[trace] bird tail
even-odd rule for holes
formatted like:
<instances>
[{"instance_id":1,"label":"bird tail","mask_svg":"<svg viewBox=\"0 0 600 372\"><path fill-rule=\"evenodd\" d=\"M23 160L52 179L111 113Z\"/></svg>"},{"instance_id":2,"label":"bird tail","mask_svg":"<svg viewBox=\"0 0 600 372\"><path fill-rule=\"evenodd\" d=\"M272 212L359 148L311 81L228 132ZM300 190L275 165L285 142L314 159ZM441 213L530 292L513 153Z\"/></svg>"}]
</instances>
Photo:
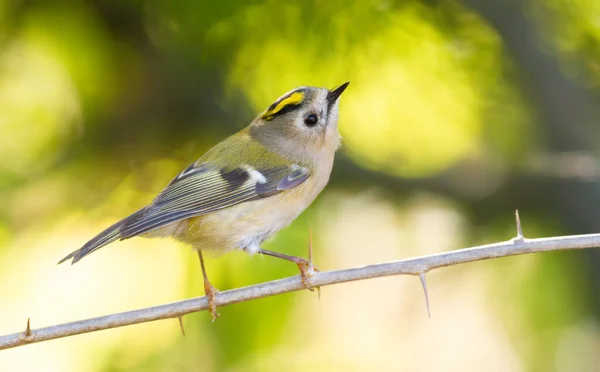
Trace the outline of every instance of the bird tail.
<instances>
[{"instance_id":1,"label":"bird tail","mask_svg":"<svg viewBox=\"0 0 600 372\"><path fill-rule=\"evenodd\" d=\"M117 240L122 239L121 228L130 221L136 219L144 212L146 208L144 208L107 228L89 241L79 249L71 253L59 261L58 264L60 264L71 259L73 265L84 257L101 248Z\"/></svg>"}]
</instances>

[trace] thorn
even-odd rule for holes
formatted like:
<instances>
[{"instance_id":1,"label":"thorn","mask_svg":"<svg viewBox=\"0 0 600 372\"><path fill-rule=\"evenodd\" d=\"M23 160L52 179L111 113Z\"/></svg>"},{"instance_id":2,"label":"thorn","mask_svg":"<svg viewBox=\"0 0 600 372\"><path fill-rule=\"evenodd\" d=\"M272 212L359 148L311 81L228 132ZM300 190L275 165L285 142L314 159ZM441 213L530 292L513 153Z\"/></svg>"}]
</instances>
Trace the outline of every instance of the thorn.
<instances>
[{"instance_id":1,"label":"thorn","mask_svg":"<svg viewBox=\"0 0 600 372\"><path fill-rule=\"evenodd\" d=\"M32 333L31 331L30 322L30 318L28 318L27 323L26 330L24 331L25 337L30 337Z\"/></svg>"},{"instance_id":2,"label":"thorn","mask_svg":"<svg viewBox=\"0 0 600 372\"><path fill-rule=\"evenodd\" d=\"M179 316L178 319L180 327L183 337L185 337L186 336L182 320L184 318L181 316Z\"/></svg>"},{"instance_id":3,"label":"thorn","mask_svg":"<svg viewBox=\"0 0 600 372\"><path fill-rule=\"evenodd\" d=\"M424 292L426 303L428 317L431 318L430 311L429 299L428 295L428 291L426 282L425 273L424 274L423 272L419 274L419 276Z\"/></svg>"},{"instance_id":4,"label":"thorn","mask_svg":"<svg viewBox=\"0 0 600 372\"><path fill-rule=\"evenodd\" d=\"M520 243L524 241L525 240L523 234L522 227L518 210L515 210L515 214L517 230L517 236L510 240L514 243Z\"/></svg>"},{"instance_id":5,"label":"thorn","mask_svg":"<svg viewBox=\"0 0 600 372\"><path fill-rule=\"evenodd\" d=\"M309 232L309 246L308 259L309 263L308 268L308 273L312 275L313 274L319 270L315 270L313 263L313 240L312 227L310 227ZM321 290L319 286L317 286L318 300L320 300L321 296Z\"/></svg>"},{"instance_id":6,"label":"thorn","mask_svg":"<svg viewBox=\"0 0 600 372\"><path fill-rule=\"evenodd\" d=\"M312 226L309 230L309 250L308 255L309 265L308 270L312 272L313 271L314 271L312 256L313 246L313 241Z\"/></svg>"},{"instance_id":7,"label":"thorn","mask_svg":"<svg viewBox=\"0 0 600 372\"><path fill-rule=\"evenodd\" d=\"M26 328L23 332L24 333L19 334L19 338L27 343L34 341L34 334L31 330L30 322L30 318L28 318Z\"/></svg>"},{"instance_id":8,"label":"thorn","mask_svg":"<svg viewBox=\"0 0 600 372\"><path fill-rule=\"evenodd\" d=\"M519 214L518 209L515 211L517 230L517 238L521 238L521 240L524 236L523 235L522 227Z\"/></svg>"}]
</instances>

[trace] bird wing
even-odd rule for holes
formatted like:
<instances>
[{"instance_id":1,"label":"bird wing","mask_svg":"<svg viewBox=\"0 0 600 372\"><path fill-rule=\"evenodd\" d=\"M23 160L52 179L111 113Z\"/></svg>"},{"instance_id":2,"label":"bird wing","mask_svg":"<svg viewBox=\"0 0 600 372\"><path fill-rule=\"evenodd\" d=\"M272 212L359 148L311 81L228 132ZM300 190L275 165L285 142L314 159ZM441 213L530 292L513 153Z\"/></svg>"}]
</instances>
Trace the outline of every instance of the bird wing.
<instances>
[{"instance_id":1,"label":"bird wing","mask_svg":"<svg viewBox=\"0 0 600 372\"><path fill-rule=\"evenodd\" d=\"M154 200L143 212L133 216L120 229L121 239L126 239L158 228L180 220L206 214L244 202L268 197L293 188L303 183L309 176L308 169L295 164L273 166L269 167L255 168L247 164L235 168L216 166L210 162L191 165L178 175Z\"/></svg>"}]
</instances>

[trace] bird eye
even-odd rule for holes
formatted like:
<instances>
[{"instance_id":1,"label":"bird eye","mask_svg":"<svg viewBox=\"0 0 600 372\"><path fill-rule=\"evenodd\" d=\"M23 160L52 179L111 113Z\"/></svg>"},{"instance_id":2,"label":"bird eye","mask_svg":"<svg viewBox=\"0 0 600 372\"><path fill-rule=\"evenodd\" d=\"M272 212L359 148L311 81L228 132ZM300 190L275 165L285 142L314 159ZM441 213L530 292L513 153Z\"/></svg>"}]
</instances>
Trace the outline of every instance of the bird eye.
<instances>
[{"instance_id":1,"label":"bird eye","mask_svg":"<svg viewBox=\"0 0 600 372\"><path fill-rule=\"evenodd\" d=\"M312 127L317 124L318 120L317 116L313 114L311 114L304 118L304 124L309 127Z\"/></svg>"}]
</instances>

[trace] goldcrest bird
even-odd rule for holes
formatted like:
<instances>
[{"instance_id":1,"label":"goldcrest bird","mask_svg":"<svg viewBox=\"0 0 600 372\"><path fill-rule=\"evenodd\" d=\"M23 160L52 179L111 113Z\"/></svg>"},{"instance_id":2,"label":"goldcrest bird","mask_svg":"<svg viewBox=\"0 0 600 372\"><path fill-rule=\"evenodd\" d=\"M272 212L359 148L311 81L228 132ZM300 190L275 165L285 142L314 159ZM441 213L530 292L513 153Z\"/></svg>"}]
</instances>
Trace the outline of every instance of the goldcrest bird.
<instances>
[{"instance_id":1,"label":"goldcrest bird","mask_svg":"<svg viewBox=\"0 0 600 372\"><path fill-rule=\"evenodd\" d=\"M349 85L349 81L332 90L314 87L301 87L284 94L257 117L247 127L218 144L173 179L161 193L147 206L107 228L80 248L62 259L59 263L72 259L72 265L94 251L117 240L122 240L137 236L150 237L172 237L193 247L198 253L203 273L205 292L209 301L209 309L214 320L218 315L216 311L216 290L207 278L202 252L222 253L240 248L250 254L260 253L292 261L299 266L305 286L310 289L305 281L308 261L301 258L261 249L261 243L289 224L308 207L328 183L334 160L334 154L342 141L337 128L339 97Z\"/></svg>"}]
</instances>

